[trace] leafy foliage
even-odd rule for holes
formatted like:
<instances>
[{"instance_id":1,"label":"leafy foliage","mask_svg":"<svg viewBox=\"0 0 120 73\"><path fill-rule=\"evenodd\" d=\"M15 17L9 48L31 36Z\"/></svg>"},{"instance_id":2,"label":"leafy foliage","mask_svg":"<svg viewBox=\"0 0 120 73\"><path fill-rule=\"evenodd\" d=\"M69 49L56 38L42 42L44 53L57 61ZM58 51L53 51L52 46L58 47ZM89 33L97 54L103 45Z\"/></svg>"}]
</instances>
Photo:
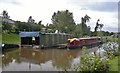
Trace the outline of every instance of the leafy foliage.
<instances>
[{"instance_id":1,"label":"leafy foliage","mask_svg":"<svg viewBox=\"0 0 120 73\"><path fill-rule=\"evenodd\" d=\"M109 64L107 60L102 60L100 56L95 54L89 54L86 50L84 46L83 51L83 55L80 59L80 64L79 65L75 65L74 70L77 71L90 71L92 73L98 71L105 71L105 72L109 70Z\"/></svg>"},{"instance_id":2,"label":"leafy foliage","mask_svg":"<svg viewBox=\"0 0 120 73\"><path fill-rule=\"evenodd\" d=\"M93 73L97 71L97 72L100 71L109 72L111 68L118 67L116 66L111 66L115 63L110 64L112 60L113 62L115 60L116 62L115 57L117 52L119 52L118 49L118 43L114 42L109 42L107 43L102 45L102 48L104 48L104 52L102 50L101 52L103 52L104 54L104 56L101 56L100 53L100 50L98 54L96 53L98 52L91 53L93 54L89 53L88 52L86 49L86 47L83 47L82 49L83 53L81 54L83 54L81 58L80 59L80 63L77 65L75 65L74 70L77 71L90 71L88 72Z\"/></svg>"},{"instance_id":3,"label":"leafy foliage","mask_svg":"<svg viewBox=\"0 0 120 73\"><path fill-rule=\"evenodd\" d=\"M92 19L86 14L85 16L81 18L81 28L83 37L85 35L90 35L90 26L87 26L86 23L90 21L88 20Z\"/></svg>"},{"instance_id":4,"label":"leafy foliage","mask_svg":"<svg viewBox=\"0 0 120 73\"><path fill-rule=\"evenodd\" d=\"M75 23L73 18L73 14L70 12L68 11L70 10L65 10L67 11L59 11L56 13L54 12L53 16L52 14L52 19L51 19L53 23L53 26L56 28L54 29L61 31L59 32L70 33L74 33L71 31L74 31L75 27Z\"/></svg>"},{"instance_id":5,"label":"leafy foliage","mask_svg":"<svg viewBox=\"0 0 120 73\"><path fill-rule=\"evenodd\" d=\"M10 30L8 31L12 30L12 24L11 24L4 22L2 24L2 29L5 30Z\"/></svg>"},{"instance_id":6,"label":"leafy foliage","mask_svg":"<svg viewBox=\"0 0 120 73\"><path fill-rule=\"evenodd\" d=\"M15 32L24 31L40 31L42 26L37 24L31 24L24 22L16 21L15 23L15 27L13 28L17 31Z\"/></svg>"}]
</instances>

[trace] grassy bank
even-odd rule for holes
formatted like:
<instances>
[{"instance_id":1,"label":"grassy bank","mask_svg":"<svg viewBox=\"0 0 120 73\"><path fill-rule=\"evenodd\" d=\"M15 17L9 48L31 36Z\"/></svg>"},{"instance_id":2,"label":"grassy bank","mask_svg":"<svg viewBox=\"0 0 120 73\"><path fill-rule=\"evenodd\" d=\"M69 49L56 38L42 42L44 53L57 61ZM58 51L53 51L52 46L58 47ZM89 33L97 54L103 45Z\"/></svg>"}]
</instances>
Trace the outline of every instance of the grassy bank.
<instances>
[{"instance_id":1,"label":"grassy bank","mask_svg":"<svg viewBox=\"0 0 120 73\"><path fill-rule=\"evenodd\" d=\"M20 44L20 38L18 34L9 33L11 34L6 33L2 33L2 43L11 44Z\"/></svg>"},{"instance_id":2,"label":"grassy bank","mask_svg":"<svg viewBox=\"0 0 120 73\"><path fill-rule=\"evenodd\" d=\"M0 32L0 43L2 43L2 34Z\"/></svg>"},{"instance_id":3,"label":"grassy bank","mask_svg":"<svg viewBox=\"0 0 120 73\"><path fill-rule=\"evenodd\" d=\"M117 55L117 57L113 58L115 59L109 60L110 66L110 71L119 71L119 69L118 69L120 66L120 64L117 63L120 61L118 57Z\"/></svg>"}]
</instances>

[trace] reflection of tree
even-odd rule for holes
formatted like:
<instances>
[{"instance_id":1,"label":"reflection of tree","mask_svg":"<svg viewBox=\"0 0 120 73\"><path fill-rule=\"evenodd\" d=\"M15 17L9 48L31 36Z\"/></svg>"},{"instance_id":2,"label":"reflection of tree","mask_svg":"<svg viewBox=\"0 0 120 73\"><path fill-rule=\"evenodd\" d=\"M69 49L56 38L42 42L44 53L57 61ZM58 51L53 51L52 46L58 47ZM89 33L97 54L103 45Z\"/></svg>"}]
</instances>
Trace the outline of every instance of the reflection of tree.
<instances>
[{"instance_id":1,"label":"reflection of tree","mask_svg":"<svg viewBox=\"0 0 120 73\"><path fill-rule=\"evenodd\" d=\"M25 49L19 49L8 52L5 53L5 55L2 60L3 62L3 68L11 63L13 60L14 59L16 63L21 63L21 61L29 63L28 67L29 67L30 70L32 68L32 64L42 65L40 64L45 63L46 63L46 62L51 60L52 61L52 65L58 69L64 69L62 70L67 69L69 69L71 66L72 61L75 57L76 58L77 55L79 51L77 50L78 51L71 50L67 51L67 50L51 49L43 50L37 50L37 51L33 49L27 49L23 48Z\"/></svg>"},{"instance_id":2,"label":"reflection of tree","mask_svg":"<svg viewBox=\"0 0 120 73\"><path fill-rule=\"evenodd\" d=\"M60 68L65 69L71 68L70 67L70 62L72 61L69 61L69 57L65 56L64 53L59 53L58 55L58 53L54 56L56 56L53 61L53 66L57 67L58 69L62 69Z\"/></svg>"},{"instance_id":3,"label":"reflection of tree","mask_svg":"<svg viewBox=\"0 0 120 73\"><path fill-rule=\"evenodd\" d=\"M39 64L44 63L47 61L49 61L51 57L50 56L48 52L49 51L44 50L36 51L32 49L21 49L21 60L24 61L30 62L35 64Z\"/></svg>"},{"instance_id":4,"label":"reflection of tree","mask_svg":"<svg viewBox=\"0 0 120 73\"><path fill-rule=\"evenodd\" d=\"M61 69L65 70L68 69L72 66L71 65L73 58L75 58L76 57L78 53L74 52L76 51L71 51L62 50L54 52L53 65L54 66L58 68L59 69L63 68Z\"/></svg>"},{"instance_id":5,"label":"reflection of tree","mask_svg":"<svg viewBox=\"0 0 120 73\"><path fill-rule=\"evenodd\" d=\"M21 60L24 61L29 62L31 64L37 64L41 65L41 63L44 63L50 60L52 60L52 62L53 66L58 68L59 69L67 69L71 67L71 63L73 58L75 58L77 54L76 51L71 50L71 51L62 50L54 49L42 50L36 51L32 49L21 49ZM31 68L31 65L30 66Z\"/></svg>"},{"instance_id":6,"label":"reflection of tree","mask_svg":"<svg viewBox=\"0 0 120 73\"><path fill-rule=\"evenodd\" d=\"M14 60L15 60L15 62L19 64L20 62L21 64L20 57L20 49L16 49L5 53L3 57L2 58L2 66L3 68L8 65Z\"/></svg>"}]
</instances>

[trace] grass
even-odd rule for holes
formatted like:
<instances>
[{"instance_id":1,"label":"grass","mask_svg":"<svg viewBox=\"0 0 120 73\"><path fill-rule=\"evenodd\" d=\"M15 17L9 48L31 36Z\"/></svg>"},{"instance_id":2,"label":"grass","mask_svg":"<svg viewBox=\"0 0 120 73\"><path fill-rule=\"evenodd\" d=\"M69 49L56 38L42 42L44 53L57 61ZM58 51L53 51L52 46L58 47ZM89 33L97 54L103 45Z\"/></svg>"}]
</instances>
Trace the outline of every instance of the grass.
<instances>
[{"instance_id":1,"label":"grass","mask_svg":"<svg viewBox=\"0 0 120 73\"><path fill-rule=\"evenodd\" d=\"M18 34L9 33L11 34L6 33L2 33L2 43L11 44L20 44L20 38Z\"/></svg>"},{"instance_id":2,"label":"grass","mask_svg":"<svg viewBox=\"0 0 120 73\"><path fill-rule=\"evenodd\" d=\"M2 27L2 23L0 23L0 27Z\"/></svg>"},{"instance_id":3,"label":"grass","mask_svg":"<svg viewBox=\"0 0 120 73\"><path fill-rule=\"evenodd\" d=\"M0 32L0 43L2 43L2 34Z\"/></svg>"},{"instance_id":4,"label":"grass","mask_svg":"<svg viewBox=\"0 0 120 73\"><path fill-rule=\"evenodd\" d=\"M120 66L119 64L118 66L118 63L120 60L117 59L119 59L117 55L117 57L113 58L115 59L109 60L110 66L110 71L119 71L119 69L118 69Z\"/></svg>"},{"instance_id":5,"label":"grass","mask_svg":"<svg viewBox=\"0 0 120 73\"><path fill-rule=\"evenodd\" d=\"M114 41L118 42L118 38L117 37L109 36L106 38L110 41L116 42Z\"/></svg>"},{"instance_id":6,"label":"grass","mask_svg":"<svg viewBox=\"0 0 120 73\"><path fill-rule=\"evenodd\" d=\"M2 34L1 33L2 29L0 29L0 43L2 43ZM2 28L2 23L0 21L0 28Z\"/></svg>"}]
</instances>

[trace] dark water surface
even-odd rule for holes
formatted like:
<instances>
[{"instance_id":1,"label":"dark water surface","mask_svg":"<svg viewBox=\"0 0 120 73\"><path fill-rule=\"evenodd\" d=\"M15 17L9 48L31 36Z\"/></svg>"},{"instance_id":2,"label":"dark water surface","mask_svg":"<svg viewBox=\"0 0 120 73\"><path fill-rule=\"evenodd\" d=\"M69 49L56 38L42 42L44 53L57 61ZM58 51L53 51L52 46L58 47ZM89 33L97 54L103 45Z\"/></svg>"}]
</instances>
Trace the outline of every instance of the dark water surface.
<instances>
[{"instance_id":1,"label":"dark water surface","mask_svg":"<svg viewBox=\"0 0 120 73\"><path fill-rule=\"evenodd\" d=\"M71 68L72 68L74 64L78 64L80 61L80 57L82 54L81 48L72 50L62 49L40 49L40 50L29 48L21 48L19 49L15 49L5 52L2 56L2 70L5 71L59 71L67 69L67 70L71 70ZM97 47L92 48L88 49L90 51L88 52L96 51L97 49Z\"/></svg>"}]
</instances>

